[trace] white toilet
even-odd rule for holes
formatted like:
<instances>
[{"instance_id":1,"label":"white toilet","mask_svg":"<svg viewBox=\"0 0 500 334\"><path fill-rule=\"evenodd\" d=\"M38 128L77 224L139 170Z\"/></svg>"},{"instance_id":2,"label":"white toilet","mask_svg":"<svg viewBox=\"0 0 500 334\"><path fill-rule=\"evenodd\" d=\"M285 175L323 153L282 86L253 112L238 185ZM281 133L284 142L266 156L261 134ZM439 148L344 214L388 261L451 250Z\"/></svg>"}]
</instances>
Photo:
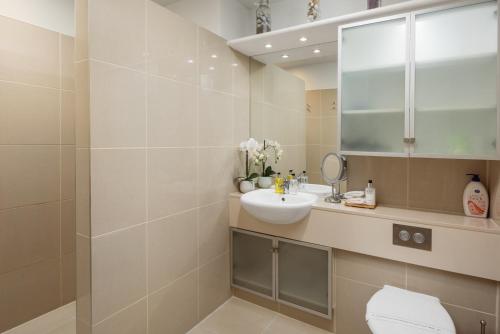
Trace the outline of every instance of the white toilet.
<instances>
[{"instance_id":1,"label":"white toilet","mask_svg":"<svg viewBox=\"0 0 500 334\"><path fill-rule=\"evenodd\" d=\"M373 334L428 334L432 333L437 334L455 334L455 328L451 317L441 304L438 298L386 285L380 290L373 295L367 304L366 319L368 326Z\"/></svg>"}]
</instances>

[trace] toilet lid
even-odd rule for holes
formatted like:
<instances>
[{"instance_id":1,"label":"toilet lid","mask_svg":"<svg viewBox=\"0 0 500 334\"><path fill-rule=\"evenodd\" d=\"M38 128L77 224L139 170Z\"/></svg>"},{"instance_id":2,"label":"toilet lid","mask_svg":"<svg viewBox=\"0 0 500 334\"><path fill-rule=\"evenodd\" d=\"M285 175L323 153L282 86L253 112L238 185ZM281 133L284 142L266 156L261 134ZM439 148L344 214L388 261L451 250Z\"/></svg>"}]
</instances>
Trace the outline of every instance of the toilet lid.
<instances>
[{"instance_id":1,"label":"toilet lid","mask_svg":"<svg viewBox=\"0 0 500 334\"><path fill-rule=\"evenodd\" d=\"M452 319L444 308L440 303L439 299L435 297L389 286L384 286L384 288L375 293L367 304L366 320L373 334L399 334L403 333L408 334L455 334L455 328Z\"/></svg>"}]
</instances>

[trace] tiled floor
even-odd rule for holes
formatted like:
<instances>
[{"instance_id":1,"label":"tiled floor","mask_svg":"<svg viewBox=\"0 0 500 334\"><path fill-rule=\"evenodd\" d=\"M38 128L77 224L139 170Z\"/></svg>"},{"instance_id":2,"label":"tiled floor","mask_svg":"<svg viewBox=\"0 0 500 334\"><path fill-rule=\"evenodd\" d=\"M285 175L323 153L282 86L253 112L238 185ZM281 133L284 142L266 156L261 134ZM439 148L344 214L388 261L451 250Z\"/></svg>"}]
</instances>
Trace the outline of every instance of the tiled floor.
<instances>
[{"instance_id":1,"label":"tiled floor","mask_svg":"<svg viewBox=\"0 0 500 334\"><path fill-rule=\"evenodd\" d=\"M187 334L328 334L329 332L323 330L285 316L235 297L233 297L211 314Z\"/></svg>"}]
</instances>

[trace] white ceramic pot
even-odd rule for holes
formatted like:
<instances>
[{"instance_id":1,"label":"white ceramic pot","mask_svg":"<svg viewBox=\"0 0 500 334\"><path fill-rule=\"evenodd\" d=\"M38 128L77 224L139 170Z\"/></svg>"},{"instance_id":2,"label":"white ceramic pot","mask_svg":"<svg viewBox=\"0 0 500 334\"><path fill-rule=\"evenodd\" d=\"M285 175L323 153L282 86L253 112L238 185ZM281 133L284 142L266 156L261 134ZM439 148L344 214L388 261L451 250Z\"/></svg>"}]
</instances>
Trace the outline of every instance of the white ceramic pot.
<instances>
[{"instance_id":1,"label":"white ceramic pot","mask_svg":"<svg viewBox=\"0 0 500 334\"><path fill-rule=\"evenodd\" d=\"M240 191L240 192L245 193L255 190L255 185L253 181L241 181L239 185Z\"/></svg>"},{"instance_id":2,"label":"white ceramic pot","mask_svg":"<svg viewBox=\"0 0 500 334\"><path fill-rule=\"evenodd\" d=\"M273 178L271 177L259 177L258 180L258 184L260 188L267 189L271 187L272 186L272 182Z\"/></svg>"}]
</instances>

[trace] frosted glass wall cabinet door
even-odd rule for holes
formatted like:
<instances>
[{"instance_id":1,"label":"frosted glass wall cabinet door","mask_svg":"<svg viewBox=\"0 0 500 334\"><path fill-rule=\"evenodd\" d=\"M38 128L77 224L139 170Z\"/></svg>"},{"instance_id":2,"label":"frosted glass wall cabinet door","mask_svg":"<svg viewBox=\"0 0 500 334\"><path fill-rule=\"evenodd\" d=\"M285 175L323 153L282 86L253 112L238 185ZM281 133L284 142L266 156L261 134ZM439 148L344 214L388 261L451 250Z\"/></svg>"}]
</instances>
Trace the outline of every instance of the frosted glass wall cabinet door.
<instances>
[{"instance_id":1,"label":"frosted glass wall cabinet door","mask_svg":"<svg viewBox=\"0 0 500 334\"><path fill-rule=\"evenodd\" d=\"M414 83L411 105L412 124L411 135L415 140L412 149L412 156L428 156L493 158L497 156L496 142L497 138L497 1L489 1L464 6L424 12L417 12L412 15L414 48L412 55L412 75Z\"/></svg>"},{"instance_id":2,"label":"frosted glass wall cabinet door","mask_svg":"<svg viewBox=\"0 0 500 334\"><path fill-rule=\"evenodd\" d=\"M326 318L331 318L332 314L331 293L332 252L330 248L314 245L283 239L278 239L277 266L277 300L281 302L307 311Z\"/></svg>"},{"instance_id":3,"label":"frosted glass wall cabinet door","mask_svg":"<svg viewBox=\"0 0 500 334\"><path fill-rule=\"evenodd\" d=\"M231 230L232 259L231 284L236 287L270 298L274 299L274 257L275 241L270 237L245 231L235 230Z\"/></svg>"},{"instance_id":4,"label":"frosted glass wall cabinet door","mask_svg":"<svg viewBox=\"0 0 500 334\"><path fill-rule=\"evenodd\" d=\"M407 154L407 146L404 140L408 135L408 117L409 55L409 33L410 15L406 15L341 26L339 30L339 87L340 121L341 127L340 134L341 151L347 154L380 153L397 156Z\"/></svg>"}]
</instances>

